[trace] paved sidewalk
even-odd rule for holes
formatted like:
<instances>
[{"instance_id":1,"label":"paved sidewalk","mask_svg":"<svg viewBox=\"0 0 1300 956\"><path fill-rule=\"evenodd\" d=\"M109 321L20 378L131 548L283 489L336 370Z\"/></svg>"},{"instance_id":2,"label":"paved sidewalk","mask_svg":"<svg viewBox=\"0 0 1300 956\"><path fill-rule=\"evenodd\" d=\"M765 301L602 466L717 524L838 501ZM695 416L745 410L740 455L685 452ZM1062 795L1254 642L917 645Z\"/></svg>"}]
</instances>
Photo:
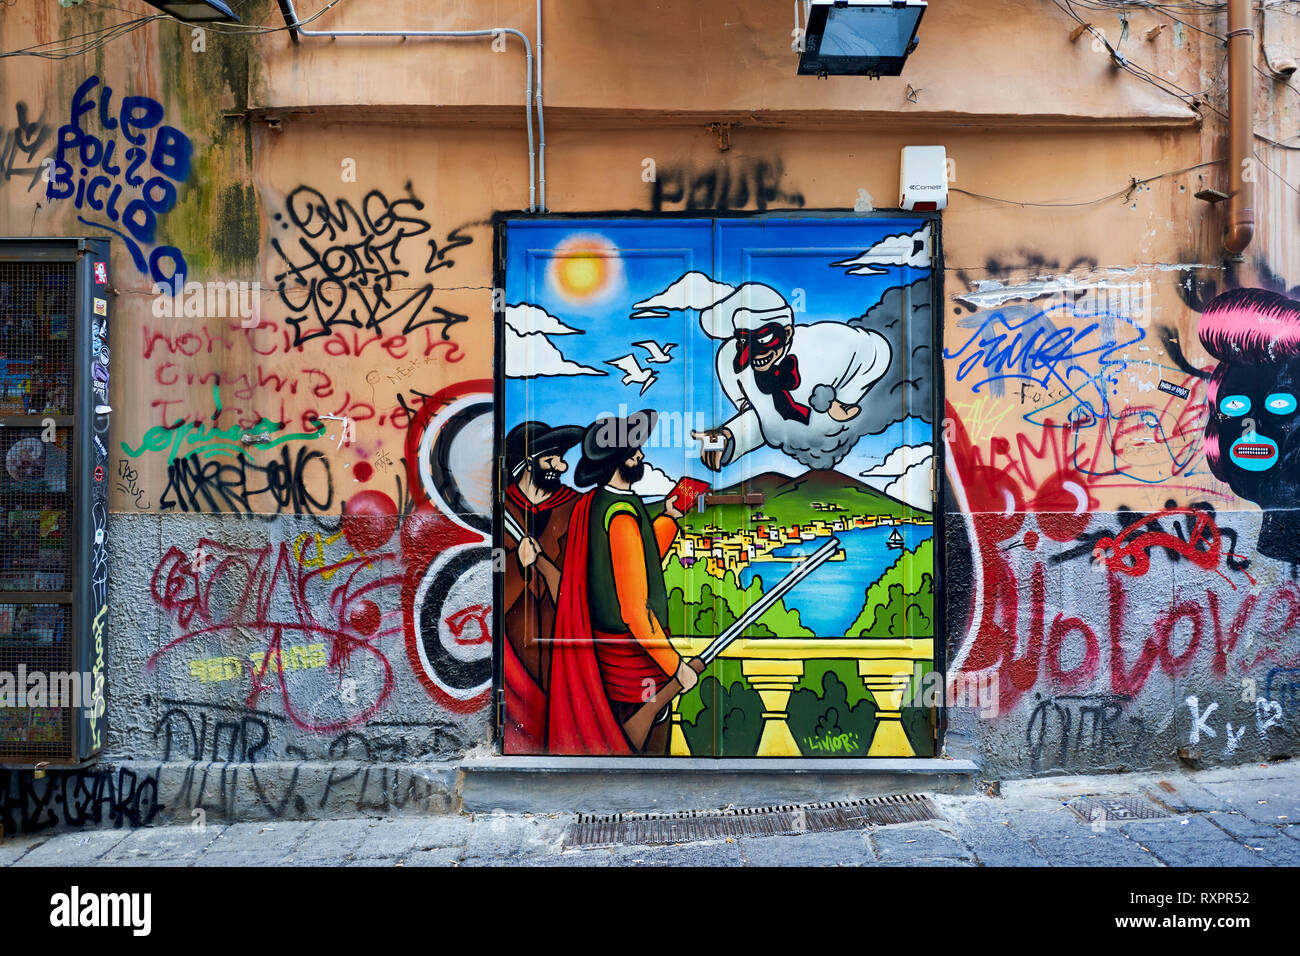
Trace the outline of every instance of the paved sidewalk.
<instances>
[{"instance_id":1,"label":"paved sidewalk","mask_svg":"<svg viewBox=\"0 0 1300 956\"><path fill-rule=\"evenodd\" d=\"M1300 865L1300 761L1189 773L1050 778L1004 784L1000 796L932 796L943 820L862 830L703 841L671 845L562 849L562 836L573 815L484 814L393 819L345 819L326 821L82 831L8 838L0 843L0 866L529 866L701 865L740 866L788 865L1067 866ZM1143 795L1171 812L1160 820L1084 822L1064 803L1082 795Z\"/></svg>"}]
</instances>

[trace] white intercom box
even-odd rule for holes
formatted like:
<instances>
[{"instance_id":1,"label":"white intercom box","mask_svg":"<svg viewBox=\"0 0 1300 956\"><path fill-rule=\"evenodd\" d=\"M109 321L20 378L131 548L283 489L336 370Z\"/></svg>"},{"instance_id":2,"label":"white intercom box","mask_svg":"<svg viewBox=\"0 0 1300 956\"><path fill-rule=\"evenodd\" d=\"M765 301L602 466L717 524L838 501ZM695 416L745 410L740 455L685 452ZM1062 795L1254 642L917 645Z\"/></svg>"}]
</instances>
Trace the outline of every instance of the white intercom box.
<instances>
[{"instance_id":1,"label":"white intercom box","mask_svg":"<svg viewBox=\"0 0 1300 956\"><path fill-rule=\"evenodd\" d=\"M900 184L900 207L905 210L930 211L946 209L948 199L948 167L945 146L907 146L902 149Z\"/></svg>"}]
</instances>

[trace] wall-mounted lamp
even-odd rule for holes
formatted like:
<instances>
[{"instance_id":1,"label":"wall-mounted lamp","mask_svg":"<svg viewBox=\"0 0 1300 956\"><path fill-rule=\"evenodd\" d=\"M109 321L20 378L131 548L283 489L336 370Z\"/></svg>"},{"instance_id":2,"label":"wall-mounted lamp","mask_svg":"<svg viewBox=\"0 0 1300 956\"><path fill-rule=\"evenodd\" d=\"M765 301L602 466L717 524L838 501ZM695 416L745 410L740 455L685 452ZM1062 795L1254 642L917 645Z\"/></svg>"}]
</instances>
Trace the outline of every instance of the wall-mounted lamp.
<instances>
[{"instance_id":1,"label":"wall-mounted lamp","mask_svg":"<svg viewBox=\"0 0 1300 956\"><path fill-rule=\"evenodd\" d=\"M178 20L186 22L223 22L236 23L240 22L239 17L222 0L171 0L146 0L147 3Z\"/></svg>"},{"instance_id":2,"label":"wall-mounted lamp","mask_svg":"<svg viewBox=\"0 0 1300 956\"><path fill-rule=\"evenodd\" d=\"M799 75L847 75L876 77L900 75L907 58L917 45L917 29L927 6L926 0L808 0L806 7L806 27L798 71Z\"/></svg>"}]
</instances>

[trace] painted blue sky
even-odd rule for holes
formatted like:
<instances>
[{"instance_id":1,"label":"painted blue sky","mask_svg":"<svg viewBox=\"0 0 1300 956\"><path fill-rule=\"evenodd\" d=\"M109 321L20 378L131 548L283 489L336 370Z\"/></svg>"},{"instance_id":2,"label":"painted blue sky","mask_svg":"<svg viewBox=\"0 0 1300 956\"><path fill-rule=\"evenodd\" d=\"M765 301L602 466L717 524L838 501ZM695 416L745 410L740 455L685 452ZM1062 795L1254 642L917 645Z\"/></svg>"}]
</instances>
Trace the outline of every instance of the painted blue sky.
<instances>
[{"instance_id":1,"label":"painted blue sky","mask_svg":"<svg viewBox=\"0 0 1300 956\"><path fill-rule=\"evenodd\" d=\"M856 274L834 263L856 258L886 238L920 230L923 219L595 220L512 223L507 236L506 299L509 306L536 305L578 333L547 336L567 361L608 375L572 374L505 380L505 429L525 419L585 426L601 416L654 407L662 416L659 432L646 450L647 459L673 481L685 474L723 487L768 470L796 476L806 468L774 448L761 448L713 475L700 463L698 446L684 448L690 429L720 425L736 413L715 379L714 360L720 343L704 334L695 309L672 310L664 317L632 319L634 304L662 292L687 272L697 271L733 286L752 280L775 287L795 308L796 326L819 321L845 321L861 315L889 289L925 277L929 269L895 264L859 268L879 274ZM932 426L905 415L900 403L899 420L880 435L864 437L837 469L854 476L880 463L896 446L928 444ZM642 395L640 383L624 384L622 371L606 363L629 354L658 377ZM649 352L632 342L678 343L667 364L649 364ZM617 250L617 258L601 257L570 269L568 256L582 248ZM572 468L580 455L576 448L568 457ZM890 400L873 393L866 401Z\"/></svg>"}]
</instances>

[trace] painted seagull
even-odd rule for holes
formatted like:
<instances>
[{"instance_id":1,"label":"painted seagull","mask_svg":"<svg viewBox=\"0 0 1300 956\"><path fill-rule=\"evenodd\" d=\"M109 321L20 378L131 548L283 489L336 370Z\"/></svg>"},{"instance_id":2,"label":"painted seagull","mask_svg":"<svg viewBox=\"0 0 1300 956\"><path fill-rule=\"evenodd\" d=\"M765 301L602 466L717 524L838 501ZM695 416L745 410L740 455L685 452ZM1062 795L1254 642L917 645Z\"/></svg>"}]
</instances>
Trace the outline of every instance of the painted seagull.
<instances>
[{"instance_id":1,"label":"painted seagull","mask_svg":"<svg viewBox=\"0 0 1300 956\"><path fill-rule=\"evenodd\" d=\"M613 360L608 360L605 364L613 366L624 372L622 383L626 385L641 384L641 395L656 381L658 376L649 369L642 368L632 353Z\"/></svg>"},{"instance_id":2,"label":"painted seagull","mask_svg":"<svg viewBox=\"0 0 1300 956\"><path fill-rule=\"evenodd\" d=\"M647 363L662 364L671 361L670 351L679 345L676 343L666 343L662 346L652 340L642 342L632 343L633 347L642 347L649 353Z\"/></svg>"}]
</instances>

